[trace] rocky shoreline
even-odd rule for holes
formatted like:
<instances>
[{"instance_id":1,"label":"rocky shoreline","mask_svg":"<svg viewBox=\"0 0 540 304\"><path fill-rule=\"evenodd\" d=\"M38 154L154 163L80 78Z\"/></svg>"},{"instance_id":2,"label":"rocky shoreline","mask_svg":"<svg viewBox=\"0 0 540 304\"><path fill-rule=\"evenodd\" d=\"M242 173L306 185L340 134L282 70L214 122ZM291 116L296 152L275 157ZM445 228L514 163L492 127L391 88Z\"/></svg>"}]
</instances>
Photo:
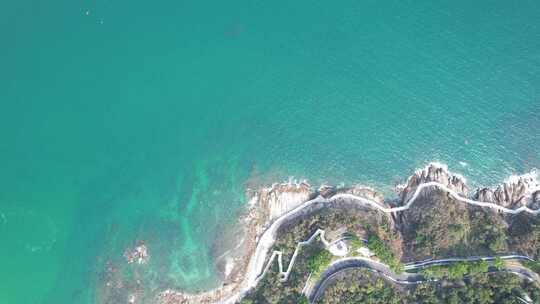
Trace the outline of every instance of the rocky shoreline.
<instances>
[{"instance_id":1,"label":"rocky shoreline","mask_svg":"<svg viewBox=\"0 0 540 304\"><path fill-rule=\"evenodd\" d=\"M197 294L189 294L169 289L158 294L158 303L169 304L214 303L235 303L243 294L257 283L260 268L273 244L273 233L267 232L272 225L283 217L307 202L316 200L327 201L338 195L349 194L378 204L380 208L389 209L406 205L417 194L417 190L422 184L431 183L441 184L460 196L513 209L521 207L536 209L540 208L540 186L537 180L536 171L520 176L514 176L494 188L479 188L471 192L464 178L457 174L452 174L444 164L431 163L424 168L418 170L408 178L405 184L396 187L398 199L392 200L385 200L383 196L374 189L359 185L341 188L325 185L315 188L305 181L292 181L257 190L248 189L245 194L249 199L248 208L240 218L239 224L243 231L243 236L236 247L220 257L218 262L222 264L220 268L224 272L222 285L216 289ZM423 196L428 195L429 191L424 191Z\"/></svg>"},{"instance_id":2,"label":"rocky shoreline","mask_svg":"<svg viewBox=\"0 0 540 304\"><path fill-rule=\"evenodd\" d=\"M534 170L529 173L517 176L512 176L502 183L492 188L488 187L483 187L475 189L471 195L466 179L461 175L450 172L446 165L438 163L431 163L424 168L418 170L412 175L408 179L405 185L399 185L396 189L399 195L401 204L405 204L412 196L419 185L431 182L436 182L442 184L464 197L469 197L480 202L493 203L511 209L516 209L520 207L527 207L532 209L536 209L540 208L540 185L537 172Z\"/></svg>"}]
</instances>

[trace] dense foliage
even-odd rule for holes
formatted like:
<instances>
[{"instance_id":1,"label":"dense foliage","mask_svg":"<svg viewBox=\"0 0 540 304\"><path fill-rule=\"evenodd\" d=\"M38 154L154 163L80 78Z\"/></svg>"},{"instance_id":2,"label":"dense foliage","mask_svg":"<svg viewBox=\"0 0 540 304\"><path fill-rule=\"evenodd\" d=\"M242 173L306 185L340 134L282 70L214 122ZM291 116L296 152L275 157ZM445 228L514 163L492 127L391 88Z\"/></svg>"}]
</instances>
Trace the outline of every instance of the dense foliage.
<instances>
[{"instance_id":1,"label":"dense foliage","mask_svg":"<svg viewBox=\"0 0 540 304\"><path fill-rule=\"evenodd\" d=\"M415 202L415 207L396 215L390 216L368 209L324 208L289 223L280 229L278 238L273 249L284 252L283 266L287 267L298 242L306 240L318 229L324 229L329 240L345 235L353 236L349 244L353 251L366 245L362 239L367 239L367 246L380 261L388 265L397 273L402 271L402 261L415 261L431 258L443 258L455 256L496 255L514 252L540 258L540 218L529 215L503 215L493 211L462 204L442 192L435 192ZM445 266L434 266L423 269L420 274L434 281L407 288L386 281L371 272L357 269L352 270L326 288L321 303L474 303L480 304L493 303L522 303L521 299L530 299L535 303L540 303L540 293L538 288L514 275L502 272L498 273L493 271L504 267L505 263L500 259L496 259L491 263L483 262L455 263ZM245 298L243 303L307 303L307 299L301 294L310 273L316 280L333 259L320 243L302 248L287 282L281 282L276 262L256 288ZM540 274L540 262L523 262L524 266Z\"/></svg>"},{"instance_id":2,"label":"dense foliage","mask_svg":"<svg viewBox=\"0 0 540 304\"><path fill-rule=\"evenodd\" d=\"M402 303L400 293L394 289L391 285L378 276L371 273L366 270L359 269L344 272L339 280L335 282L325 290L323 296L318 303L331 304L354 303L389 304L395 304Z\"/></svg>"},{"instance_id":3,"label":"dense foliage","mask_svg":"<svg viewBox=\"0 0 540 304\"><path fill-rule=\"evenodd\" d=\"M265 276L261 280L255 289L250 292L242 301L246 303L268 304L281 303L283 304L288 303L293 304L302 303L307 301L301 292L310 274L314 267L320 267L322 270L326 259L326 254L322 244L319 242L310 246L304 247L296 260L295 264L286 282L282 282L278 270L277 263L274 263Z\"/></svg>"},{"instance_id":4,"label":"dense foliage","mask_svg":"<svg viewBox=\"0 0 540 304\"><path fill-rule=\"evenodd\" d=\"M508 225L502 215L490 210L465 205L448 196L443 192L434 192L428 197L417 200L415 207L407 210L400 216L403 222L401 231L403 235L405 256L407 260L422 260L428 258L440 258L454 256L485 255L501 254L509 251L508 236Z\"/></svg>"},{"instance_id":5,"label":"dense foliage","mask_svg":"<svg viewBox=\"0 0 540 304\"><path fill-rule=\"evenodd\" d=\"M536 286L512 274L504 273L479 273L479 274L468 276L464 279L448 280L442 280L435 284L422 284L408 295L408 303L449 303L453 304L464 303L475 303L479 304L498 303L523 303L521 299L529 297L534 303L539 303L540 299L540 289Z\"/></svg>"},{"instance_id":6,"label":"dense foliage","mask_svg":"<svg viewBox=\"0 0 540 304\"><path fill-rule=\"evenodd\" d=\"M525 254L534 259L540 260L540 216L536 216L523 213L512 217L509 219L510 224L509 233L511 246L514 251Z\"/></svg>"},{"instance_id":7,"label":"dense foliage","mask_svg":"<svg viewBox=\"0 0 540 304\"><path fill-rule=\"evenodd\" d=\"M339 279L326 289L318 303L326 304L365 303L393 303L397 304L422 303L428 304L443 303L453 304L464 303L489 304L498 303L522 303L521 299L529 298L535 303L540 302L540 289L529 283L523 281L516 276L504 273L493 274L477 273L464 279L446 279L433 283L422 284L406 289L402 286L394 285L384 281L368 271L355 269L348 271Z\"/></svg>"},{"instance_id":8,"label":"dense foliage","mask_svg":"<svg viewBox=\"0 0 540 304\"><path fill-rule=\"evenodd\" d=\"M384 263L390 266L390 267L394 272L398 273L402 272L402 266L400 262L393 253L380 238L375 235L370 235L368 239L368 243L367 245L371 252L373 252L377 258L378 258Z\"/></svg>"},{"instance_id":9,"label":"dense foliage","mask_svg":"<svg viewBox=\"0 0 540 304\"><path fill-rule=\"evenodd\" d=\"M397 231L390 229L389 218L385 215L370 209L331 208L324 208L297 220L290 222L279 230L277 234L279 235L274 246L274 250L279 250L284 253L283 260L284 264L288 264L296 247L298 242L305 241L319 229L325 230L328 238L339 237L333 233L338 232L347 233L365 238L369 235L375 235L384 242L387 247L391 248L390 244L397 239ZM393 249L395 251L394 255L399 257L399 252Z\"/></svg>"},{"instance_id":10,"label":"dense foliage","mask_svg":"<svg viewBox=\"0 0 540 304\"><path fill-rule=\"evenodd\" d=\"M536 261L526 261L522 262L523 265L524 266L530 269L540 275L540 262Z\"/></svg>"},{"instance_id":11,"label":"dense foliage","mask_svg":"<svg viewBox=\"0 0 540 304\"><path fill-rule=\"evenodd\" d=\"M487 273L489 269L489 264L485 261L480 261L478 262L460 262L454 263L448 266L434 266L426 268L422 270L422 274L427 278L434 278L438 279L442 278L457 279L463 279L465 275L474 275L482 273Z\"/></svg>"},{"instance_id":12,"label":"dense foliage","mask_svg":"<svg viewBox=\"0 0 540 304\"><path fill-rule=\"evenodd\" d=\"M314 279L318 278L330 263L332 259L332 255L326 250L322 249L323 250L320 250L309 258L308 263L308 268L309 270L312 274L312 278Z\"/></svg>"}]
</instances>

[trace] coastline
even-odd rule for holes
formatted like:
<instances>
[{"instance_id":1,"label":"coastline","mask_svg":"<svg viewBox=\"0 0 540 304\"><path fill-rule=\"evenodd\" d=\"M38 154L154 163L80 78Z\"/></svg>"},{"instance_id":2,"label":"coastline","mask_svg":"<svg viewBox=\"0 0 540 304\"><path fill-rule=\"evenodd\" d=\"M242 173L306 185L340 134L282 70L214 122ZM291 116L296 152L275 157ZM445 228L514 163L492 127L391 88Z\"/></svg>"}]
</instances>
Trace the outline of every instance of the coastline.
<instances>
[{"instance_id":1,"label":"coastline","mask_svg":"<svg viewBox=\"0 0 540 304\"><path fill-rule=\"evenodd\" d=\"M393 200L385 200L383 196L370 187L358 186L339 188L323 185L316 190L305 181L277 184L257 191L247 190L246 195L250 199L245 214L240 217L239 224L244 231L244 236L233 250L221 258L227 260L229 270L222 285L216 289L198 294L189 294L169 289L159 293L158 302L167 304L180 303L234 303L258 283L264 274L265 264L275 241L278 229L289 220L299 217L318 205L331 204L342 201L353 202L392 215L411 208L418 197L425 195L433 188L445 191L457 201L485 208L490 208L503 213L517 214L523 212L535 215L540 214L540 188L535 171L524 175L510 177L504 183L492 188L477 188L471 196L466 181L461 175L451 173L446 166L438 163L430 163L425 168L417 170L408 178L406 184L396 186L398 197Z\"/></svg>"}]
</instances>

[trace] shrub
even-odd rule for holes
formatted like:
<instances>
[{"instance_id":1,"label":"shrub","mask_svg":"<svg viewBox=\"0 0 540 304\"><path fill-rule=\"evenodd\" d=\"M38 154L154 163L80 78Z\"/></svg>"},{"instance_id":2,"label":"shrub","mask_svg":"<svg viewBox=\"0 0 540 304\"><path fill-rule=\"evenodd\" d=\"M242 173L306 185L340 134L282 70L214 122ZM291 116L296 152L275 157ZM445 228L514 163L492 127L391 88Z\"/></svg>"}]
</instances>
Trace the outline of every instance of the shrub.
<instances>
[{"instance_id":1,"label":"shrub","mask_svg":"<svg viewBox=\"0 0 540 304\"><path fill-rule=\"evenodd\" d=\"M540 274L540 262L534 261L525 261L521 263L526 267L539 274Z\"/></svg>"},{"instance_id":2,"label":"shrub","mask_svg":"<svg viewBox=\"0 0 540 304\"><path fill-rule=\"evenodd\" d=\"M399 273L403 272L403 268L399 260L395 257L393 253L385 244L380 238L375 235L371 235L368 239L368 248L384 263L388 265L394 272Z\"/></svg>"},{"instance_id":3,"label":"shrub","mask_svg":"<svg viewBox=\"0 0 540 304\"><path fill-rule=\"evenodd\" d=\"M308 269L314 274L312 274L314 278L317 278L331 262L332 256L327 250L323 249L322 249L308 259Z\"/></svg>"},{"instance_id":4,"label":"shrub","mask_svg":"<svg viewBox=\"0 0 540 304\"><path fill-rule=\"evenodd\" d=\"M306 296L304 295L303 295L299 298L298 303L299 304L309 304L309 302Z\"/></svg>"},{"instance_id":5,"label":"shrub","mask_svg":"<svg viewBox=\"0 0 540 304\"><path fill-rule=\"evenodd\" d=\"M504 262L500 257L496 257L493 263L495 267L499 270L501 270L504 266Z\"/></svg>"},{"instance_id":6,"label":"shrub","mask_svg":"<svg viewBox=\"0 0 540 304\"><path fill-rule=\"evenodd\" d=\"M466 275L474 275L488 272L489 268L489 264L485 261L480 261L476 262L458 262L450 265L434 266L422 269L421 273L428 278L434 278L438 279L444 277L452 279L462 279Z\"/></svg>"}]
</instances>

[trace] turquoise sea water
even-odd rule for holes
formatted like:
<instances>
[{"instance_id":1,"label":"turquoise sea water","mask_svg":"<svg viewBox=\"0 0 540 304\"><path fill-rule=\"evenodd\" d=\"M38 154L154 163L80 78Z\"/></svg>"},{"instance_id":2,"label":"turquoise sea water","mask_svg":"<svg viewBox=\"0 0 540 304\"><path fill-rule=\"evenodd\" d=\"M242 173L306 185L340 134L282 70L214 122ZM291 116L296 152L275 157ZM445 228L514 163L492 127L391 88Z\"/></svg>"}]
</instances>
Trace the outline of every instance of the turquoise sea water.
<instances>
[{"instance_id":1,"label":"turquoise sea water","mask_svg":"<svg viewBox=\"0 0 540 304\"><path fill-rule=\"evenodd\" d=\"M337 3L318 1L239 1L235 2L87 0L47 2L23 0L0 3L0 160L0 303L100 303L95 291L105 261L121 259L124 248L143 238L152 250L151 268L159 284L190 290L210 288L218 282L213 267L213 241L231 226L244 202L244 187L299 177L315 183L362 182L387 191L417 168L434 159L445 163L475 184L493 184L512 174L540 167L540 6L539 1L385 1L344 1Z\"/></svg>"}]
</instances>

